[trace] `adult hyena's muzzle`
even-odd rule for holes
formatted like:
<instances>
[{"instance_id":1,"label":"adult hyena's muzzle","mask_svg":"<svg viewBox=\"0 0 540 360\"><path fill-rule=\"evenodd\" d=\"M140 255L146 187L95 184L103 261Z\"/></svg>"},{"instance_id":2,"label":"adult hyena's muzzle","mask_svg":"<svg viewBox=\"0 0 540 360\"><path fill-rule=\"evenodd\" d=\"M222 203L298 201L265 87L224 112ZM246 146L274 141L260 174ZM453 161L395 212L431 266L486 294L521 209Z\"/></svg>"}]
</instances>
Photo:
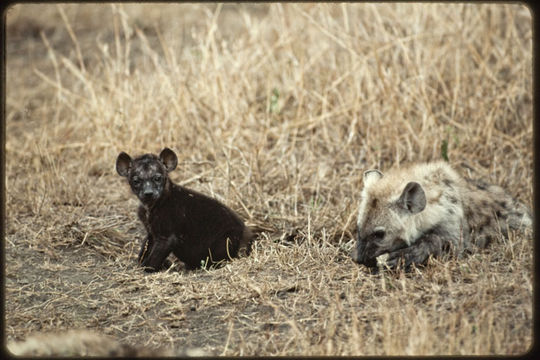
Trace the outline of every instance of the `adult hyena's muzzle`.
<instances>
[{"instance_id":1,"label":"adult hyena's muzzle","mask_svg":"<svg viewBox=\"0 0 540 360\"><path fill-rule=\"evenodd\" d=\"M350 254L352 259L357 263L365 265L369 267L376 267L376 258L370 255L372 252L368 246L367 246L365 241L358 239L355 247Z\"/></svg>"}]
</instances>

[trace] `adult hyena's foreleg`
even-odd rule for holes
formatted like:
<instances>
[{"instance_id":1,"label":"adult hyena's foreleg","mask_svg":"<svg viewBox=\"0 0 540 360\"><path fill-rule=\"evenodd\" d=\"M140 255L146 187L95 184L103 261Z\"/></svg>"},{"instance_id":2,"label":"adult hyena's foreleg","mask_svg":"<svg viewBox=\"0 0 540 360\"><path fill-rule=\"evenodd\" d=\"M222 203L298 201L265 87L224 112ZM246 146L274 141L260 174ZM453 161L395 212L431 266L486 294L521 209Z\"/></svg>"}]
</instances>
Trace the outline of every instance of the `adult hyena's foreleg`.
<instances>
[{"instance_id":1,"label":"adult hyena's foreleg","mask_svg":"<svg viewBox=\"0 0 540 360\"><path fill-rule=\"evenodd\" d=\"M454 245L454 241L451 239L435 232L429 232L410 246L389 253L385 263L389 268L394 269L401 266L407 270L412 264L419 265L425 264L430 256L437 257L447 252Z\"/></svg>"}]
</instances>

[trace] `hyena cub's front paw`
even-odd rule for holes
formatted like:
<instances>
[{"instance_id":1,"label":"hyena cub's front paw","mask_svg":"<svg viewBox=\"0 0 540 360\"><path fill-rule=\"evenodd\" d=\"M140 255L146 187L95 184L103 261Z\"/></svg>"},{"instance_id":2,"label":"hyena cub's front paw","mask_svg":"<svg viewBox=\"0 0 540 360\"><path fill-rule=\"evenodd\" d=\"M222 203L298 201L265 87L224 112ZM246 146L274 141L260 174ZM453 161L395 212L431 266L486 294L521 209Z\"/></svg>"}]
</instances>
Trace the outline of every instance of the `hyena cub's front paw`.
<instances>
[{"instance_id":1,"label":"hyena cub's front paw","mask_svg":"<svg viewBox=\"0 0 540 360\"><path fill-rule=\"evenodd\" d=\"M163 243L157 242L150 236L146 236L141 244L141 248L138 255L138 264L144 268L145 272L154 272L166 270L171 267L172 263L168 258L167 260L168 248L163 248ZM163 261L159 259L164 258Z\"/></svg>"}]
</instances>

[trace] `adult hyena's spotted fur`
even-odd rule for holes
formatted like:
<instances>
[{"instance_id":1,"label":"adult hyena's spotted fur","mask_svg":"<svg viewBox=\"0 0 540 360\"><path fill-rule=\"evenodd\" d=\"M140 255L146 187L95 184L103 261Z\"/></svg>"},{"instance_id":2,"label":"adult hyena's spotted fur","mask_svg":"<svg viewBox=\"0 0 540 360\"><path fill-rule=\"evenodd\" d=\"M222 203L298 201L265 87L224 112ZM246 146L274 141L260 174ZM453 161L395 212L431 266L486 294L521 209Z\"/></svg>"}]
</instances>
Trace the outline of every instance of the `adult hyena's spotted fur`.
<instances>
[{"instance_id":1,"label":"adult hyena's spotted fur","mask_svg":"<svg viewBox=\"0 0 540 360\"><path fill-rule=\"evenodd\" d=\"M468 181L468 186L473 189L468 192L468 198L471 200L464 204L465 216L469 223L471 228L473 241L478 247L485 247L495 238L501 233L504 237L508 237L508 229L518 229L532 226L532 221L529 209L524 205L510 196L499 186L487 184L481 181Z\"/></svg>"},{"instance_id":2,"label":"adult hyena's spotted fur","mask_svg":"<svg viewBox=\"0 0 540 360\"><path fill-rule=\"evenodd\" d=\"M378 256L387 254L387 266L396 267L401 261L406 268L412 263L420 264L425 262L430 255L436 256L451 250L458 254L474 246L485 247L495 238L500 235L508 237L508 229L520 229L532 226L531 214L526 206L515 200L500 187L477 181L465 180L445 162L418 164L406 168L393 170L384 175L379 170L369 170L364 173L364 187L362 191L358 219L358 239L357 244L351 255L355 261L371 267L376 266Z\"/></svg>"}]
</instances>

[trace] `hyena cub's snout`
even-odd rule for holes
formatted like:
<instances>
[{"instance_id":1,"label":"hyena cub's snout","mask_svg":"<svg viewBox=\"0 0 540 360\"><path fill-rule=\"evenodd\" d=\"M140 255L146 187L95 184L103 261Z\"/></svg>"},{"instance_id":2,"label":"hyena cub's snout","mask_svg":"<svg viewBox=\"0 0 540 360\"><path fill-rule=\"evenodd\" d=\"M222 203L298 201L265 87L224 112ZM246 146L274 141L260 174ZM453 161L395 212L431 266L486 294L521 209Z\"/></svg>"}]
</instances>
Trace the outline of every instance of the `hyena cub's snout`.
<instances>
[{"instance_id":1,"label":"hyena cub's snout","mask_svg":"<svg viewBox=\"0 0 540 360\"><path fill-rule=\"evenodd\" d=\"M148 203L157 200L161 195L163 191L163 176L159 173L151 173L149 178L142 180L140 175L135 175L129 179L130 184L140 200L144 203Z\"/></svg>"},{"instance_id":2,"label":"hyena cub's snout","mask_svg":"<svg viewBox=\"0 0 540 360\"><path fill-rule=\"evenodd\" d=\"M146 200L150 200L158 197L159 193L158 189L152 186L151 182L146 182L141 194L139 194L139 199L140 197L143 201Z\"/></svg>"}]
</instances>

